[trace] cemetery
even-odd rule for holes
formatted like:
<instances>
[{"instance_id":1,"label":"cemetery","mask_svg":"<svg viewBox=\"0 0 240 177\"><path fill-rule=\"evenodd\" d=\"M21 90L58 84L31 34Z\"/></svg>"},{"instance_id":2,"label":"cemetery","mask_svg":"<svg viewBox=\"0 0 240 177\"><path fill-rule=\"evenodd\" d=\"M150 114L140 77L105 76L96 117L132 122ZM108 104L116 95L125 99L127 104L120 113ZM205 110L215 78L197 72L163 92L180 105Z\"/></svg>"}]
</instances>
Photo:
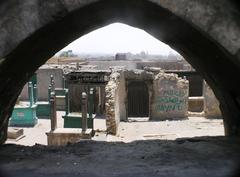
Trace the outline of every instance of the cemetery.
<instances>
[{"instance_id":1,"label":"cemetery","mask_svg":"<svg viewBox=\"0 0 240 177\"><path fill-rule=\"evenodd\" d=\"M171 177L202 176L215 176L220 177L239 176L240 96L239 88L240 76L240 7L237 0L206 1L202 0L181 0L177 1L167 0L75 0L69 1L27 0L21 1L11 0L0 2L0 120L0 176L59 177L71 176L112 177L134 176L147 177L167 176ZM69 47L72 41L94 34L94 29L100 31L114 23L122 23L135 30L132 34L107 32L100 36L102 42L97 42L97 37L93 37L90 44L77 45L76 50ZM152 51L153 47L146 49L147 40L141 41L142 37L135 37L136 31L146 33L159 44L166 43L165 47L154 49L158 53L165 51L169 62L165 63ZM171 60L175 52L179 53L182 57ZM88 47L92 47L91 54L87 53ZM123 40L125 49L119 46ZM109 51L117 55L108 55ZM56 54L66 47L60 54ZM136 49L130 52L131 47ZM56 55L63 58L55 58ZM51 62L47 62L51 57Z\"/></svg>"},{"instance_id":2,"label":"cemetery","mask_svg":"<svg viewBox=\"0 0 240 177\"><path fill-rule=\"evenodd\" d=\"M194 99L198 99L200 97L189 97L193 94L189 87L198 87L189 85L195 82L186 79L190 77L189 73L178 71L178 74L175 73L165 72L159 68L153 67L145 67L143 70L139 69L130 70L119 67L113 67L108 70L85 69L87 66L81 67L78 65L74 68L65 67L64 69L58 67L50 68L44 66L38 70L25 87L19 97L19 100L15 107L9 123L9 127L35 127L39 120L44 119L51 121L51 131L46 133L48 141L48 145L64 145L70 142L76 142L85 138L91 139L95 134L96 130L94 120L98 117L102 117L106 125L106 133L117 135L119 131L119 124L123 121L129 121L129 118L138 118L143 121L145 117L149 121L182 120L188 119L189 116L205 116L211 118L221 118L221 114L218 107L218 103L214 95L204 81L198 81L202 88L201 92L204 103L195 105L197 112L193 112L189 106ZM61 126L57 126L57 119L63 122ZM57 111L63 111L62 115L58 117ZM82 129L86 129L88 133L82 133ZM206 105L211 101L211 106ZM28 96L25 95L28 91Z\"/></svg>"}]
</instances>

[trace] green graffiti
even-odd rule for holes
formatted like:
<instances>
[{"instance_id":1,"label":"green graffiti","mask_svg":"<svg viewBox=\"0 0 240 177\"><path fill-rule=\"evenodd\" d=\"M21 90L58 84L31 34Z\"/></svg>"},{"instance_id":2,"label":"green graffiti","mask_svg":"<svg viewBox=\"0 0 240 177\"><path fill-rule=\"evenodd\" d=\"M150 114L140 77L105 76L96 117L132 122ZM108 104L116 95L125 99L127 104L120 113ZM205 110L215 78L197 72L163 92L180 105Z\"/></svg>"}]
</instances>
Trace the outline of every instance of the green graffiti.
<instances>
[{"instance_id":1,"label":"green graffiti","mask_svg":"<svg viewBox=\"0 0 240 177\"><path fill-rule=\"evenodd\" d=\"M156 98L156 102L161 103L171 103L178 104L182 104L186 102L186 99L177 97L169 97L166 96L162 97L158 97Z\"/></svg>"},{"instance_id":2,"label":"green graffiti","mask_svg":"<svg viewBox=\"0 0 240 177\"><path fill-rule=\"evenodd\" d=\"M183 97L185 94L184 90L164 90L163 93L164 96L170 96Z\"/></svg>"},{"instance_id":3,"label":"green graffiti","mask_svg":"<svg viewBox=\"0 0 240 177\"><path fill-rule=\"evenodd\" d=\"M157 105L157 107L156 107L158 111L170 112L171 111L182 111L185 106L187 102L187 98L185 96L185 91L183 90L165 90L161 92L163 94L159 96L157 96L155 101Z\"/></svg>"},{"instance_id":4,"label":"green graffiti","mask_svg":"<svg viewBox=\"0 0 240 177\"><path fill-rule=\"evenodd\" d=\"M183 105L175 104L173 105L157 105L157 110L160 111L170 112L171 111L181 111L183 109Z\"/></svg>"}]
</instances>

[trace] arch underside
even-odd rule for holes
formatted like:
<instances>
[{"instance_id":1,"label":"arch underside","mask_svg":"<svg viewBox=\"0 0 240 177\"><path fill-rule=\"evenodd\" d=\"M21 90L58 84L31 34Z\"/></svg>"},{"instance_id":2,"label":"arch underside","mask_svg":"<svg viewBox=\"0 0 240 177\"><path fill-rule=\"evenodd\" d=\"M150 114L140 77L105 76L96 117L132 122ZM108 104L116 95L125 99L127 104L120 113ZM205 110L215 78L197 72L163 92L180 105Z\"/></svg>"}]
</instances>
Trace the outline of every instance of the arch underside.
<instances>
[{"instance_id":1,"label":"arch underside","mask_svg":"<svg viewBox=\"0 0 240 177\"><path fill-rule=\"evenodd\" d=\"M191 23L156 4L149 1L125 0L118 0L114 1L108 0L101 0L73 10L68 10L62 5L61 10L52 15L50 22L41 26L22 41L13 49L0 60L0 96L1 100L0 105L0 122L1 142L4 142L6 135L7 124L17 97L20 93L23 86L28 81L32 74L52 56L72 41L94 30L114 22L121 22L144 30L171 47L180 53L195 69L201 73L204 78L212 88L220 102L221 109L224 119L225 131L226 135L239 135L240 125L240 95L235 83L240 83L240 62L238 62L237 57L233 55L202 29L193 23ZM41 13L36 20L41 20L42 18L51 18ZM21 34L11 34L16 36ZM34 24L27 24L30 26Z\"/></svg>"}]
</instances>

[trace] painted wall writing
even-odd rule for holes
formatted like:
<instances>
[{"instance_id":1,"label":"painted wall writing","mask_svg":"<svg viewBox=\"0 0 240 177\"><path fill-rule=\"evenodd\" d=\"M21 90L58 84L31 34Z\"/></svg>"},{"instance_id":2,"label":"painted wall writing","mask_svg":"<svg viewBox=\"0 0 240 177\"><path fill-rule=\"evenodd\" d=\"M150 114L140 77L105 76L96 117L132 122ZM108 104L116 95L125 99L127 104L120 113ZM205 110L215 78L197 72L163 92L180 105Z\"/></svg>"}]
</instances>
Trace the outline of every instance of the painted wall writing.
<instances>
[{"instance_id":1,"label":"painted wall writing","mask_svg":"<svg viewBox=\"0 0 240 177\"><path fill-rule=\"evenodd\" d=\"M153 81L153 95L151 103L150 119L155 120L177 119L186 118L188 113L188 94L189 84L187 80L179 77L175 74L169 74L161 72L155 76L155 77Z\"/></svg>"},{"instance_id":2,"label":"painted wall writing","mask_svg":"<svg viewBox=\"0 0 240 177\"><path fill-rule=\"evenodd\" d=\"M160 93L163 93L157 96L156 97L155 104L156 102L156 110L161 111L169 112L170 111L179 111L183 110L185 105L187 101L186 96L185 97L186 93L184 90L165 90Z\"/></svg>"}]
</instances>

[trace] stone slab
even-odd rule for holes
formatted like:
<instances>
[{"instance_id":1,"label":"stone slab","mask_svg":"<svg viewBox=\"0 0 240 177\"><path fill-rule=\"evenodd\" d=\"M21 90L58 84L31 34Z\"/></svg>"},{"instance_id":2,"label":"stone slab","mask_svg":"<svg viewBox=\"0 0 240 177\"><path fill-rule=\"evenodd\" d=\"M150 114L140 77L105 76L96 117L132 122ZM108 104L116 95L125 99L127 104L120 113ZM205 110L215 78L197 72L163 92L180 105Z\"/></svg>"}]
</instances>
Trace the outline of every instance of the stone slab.
<instances>
[{"instance_id":1,"label":"stone slab","mask_svg":"<svg viewBox=\"0 0 240 177\"><path fill-rule=\"evenodd\" d=\"M51 146L63 146L69 143L74 143L78 142L82 139L91 139L93 132L93 130L92 129L88 129L84 132L83 133L81 128L57 128L56 130L46 133L48 141L48 145Z\"/></svg>"},{"instance_id":2,"label":"stone slab","mask_svg":"<svg viewBox=\"0 0 240 177\"><path fill-rule=\"evenodd\" d=\"M11 139L16 139L23 135L24 131L22 128L17 128L9 127L8 130L7 137Z\"/></svg>"}]
</instances>

